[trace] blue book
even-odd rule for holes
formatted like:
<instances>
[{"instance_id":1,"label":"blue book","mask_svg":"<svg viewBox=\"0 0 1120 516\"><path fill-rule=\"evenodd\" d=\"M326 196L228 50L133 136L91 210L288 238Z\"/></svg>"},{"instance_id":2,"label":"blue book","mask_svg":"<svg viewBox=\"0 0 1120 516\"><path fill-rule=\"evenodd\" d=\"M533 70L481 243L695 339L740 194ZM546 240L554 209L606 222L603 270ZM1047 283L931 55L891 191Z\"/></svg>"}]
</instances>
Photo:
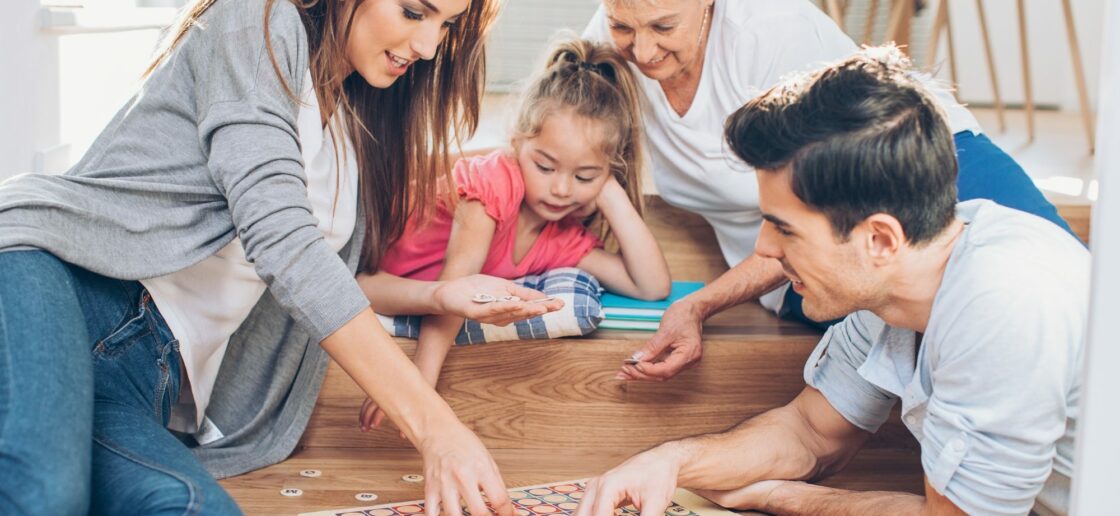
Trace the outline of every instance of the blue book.
<instances>
[{"instance_id":1,"label":"blue book","mask_svg":"<svg viewBox=\"0 0 1120 516\"><path fill-rule=\"evenodd\" d=\"M666 299L655 301L645 301L607 292L602 295L600 300L606 319L620 319L642 321L659 321L665 310L674 302L702 288L705 283L699 282L673 281L670 295Z\"/></svg>"}]
</instances>

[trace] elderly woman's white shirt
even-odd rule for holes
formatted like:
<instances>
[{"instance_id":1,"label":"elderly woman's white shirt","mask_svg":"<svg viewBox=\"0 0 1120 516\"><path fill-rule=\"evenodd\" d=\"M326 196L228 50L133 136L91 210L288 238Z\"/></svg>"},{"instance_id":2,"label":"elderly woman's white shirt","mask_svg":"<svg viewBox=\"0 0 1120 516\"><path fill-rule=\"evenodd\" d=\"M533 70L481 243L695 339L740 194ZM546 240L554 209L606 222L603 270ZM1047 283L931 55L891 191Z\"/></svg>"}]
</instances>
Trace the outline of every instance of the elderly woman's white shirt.
<instances>
[{"instance_id":1,"label":"elderly woman's white shirt","mask_svg":"<svg viewBox=\"0 0 1120 516\"><path fill-rule=\"evenodd\" d=\"M729 115L791 73L806 71L853 54L858 46L815 6L805 0L716 0L711 22L711 29L700 83L693 103L684 116L679 116L672 108L658 82L645 76L631 63L643 93L643 112L653 179L661 196L670 204L702 215L713 227L726 262L732 267L753 253L762 219L758 206L758 190L753 169L735 157L723 139L724 121ZM980 132L979 124L967 110L956 103L948 91L939 91L938 97L947 113L952 131ZM583 33L585 38L610 42L610 33L605 11L601 6ZM782 293L776 291L763 298L763 304L775 309Z\"/></svg>"}]
</instances>

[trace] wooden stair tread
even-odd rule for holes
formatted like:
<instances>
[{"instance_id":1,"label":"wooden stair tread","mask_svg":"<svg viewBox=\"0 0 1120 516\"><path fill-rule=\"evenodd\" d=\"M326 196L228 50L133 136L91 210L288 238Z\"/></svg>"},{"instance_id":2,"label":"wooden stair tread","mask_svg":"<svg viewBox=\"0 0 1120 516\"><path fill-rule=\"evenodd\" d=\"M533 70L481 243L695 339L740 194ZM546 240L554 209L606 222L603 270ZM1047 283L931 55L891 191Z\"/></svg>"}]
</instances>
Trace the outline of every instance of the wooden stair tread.
<instances>
[{"instance_id":1,"label":"wooden stair tread","mask_svg":"<svg viewBox=\"0 0 1120 516\"><path fill-rule=\"evenodd\" d=\"M300 450L285 462L221 482L248 514L285 514L377 504L423 498L423 485L403 482L402 475L424 472L419 454L413 450L316 448ZM531 450L496 449L491 451L509 488L589 477L602 473L642 449L631 447L612 451L585 451L577 449ZM919 454L910 450L862 450L842 472L820 482L834 487L864 490L891 490L921 493L922 479ZM359 492L374 492L379 498L373 503L358 502L354 497ZM283 497L280 489L294 487L304 491L301 497ZM323 472L319 478L301 478L299 471L314 468Z\"/></svg>"}]
</instances>

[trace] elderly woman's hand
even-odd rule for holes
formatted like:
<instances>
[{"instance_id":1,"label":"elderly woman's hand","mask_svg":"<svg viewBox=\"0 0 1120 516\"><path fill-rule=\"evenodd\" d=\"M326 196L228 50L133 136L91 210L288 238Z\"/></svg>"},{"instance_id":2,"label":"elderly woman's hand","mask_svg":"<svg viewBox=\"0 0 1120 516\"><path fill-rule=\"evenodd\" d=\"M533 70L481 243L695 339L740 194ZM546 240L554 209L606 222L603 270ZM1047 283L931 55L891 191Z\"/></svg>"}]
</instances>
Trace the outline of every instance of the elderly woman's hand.
<instances>
[{"instance_id":1,"label":"elderly woman's hand","mask_svg":"<svg viewBox=\"0 0 1120 516\"><path fill-rule=\"evenodd\" d=\"M663 315L658 330L642 348L631 357L637 362L624 364L615 378L625 380L664 381L673 377L685 369L696 365L702 357L702 334L703 316L695 310L693 305L685 300L671 304Z\"/></svg>"}]
</instances>

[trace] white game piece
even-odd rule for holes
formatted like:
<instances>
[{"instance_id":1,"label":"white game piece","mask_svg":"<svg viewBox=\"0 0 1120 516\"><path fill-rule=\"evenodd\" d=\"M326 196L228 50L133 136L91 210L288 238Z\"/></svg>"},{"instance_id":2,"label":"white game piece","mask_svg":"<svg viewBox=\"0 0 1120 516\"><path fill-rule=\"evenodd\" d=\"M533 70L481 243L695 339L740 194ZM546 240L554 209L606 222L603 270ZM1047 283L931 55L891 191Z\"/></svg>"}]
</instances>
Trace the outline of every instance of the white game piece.
<instances>
[{"instance_id":1,"label":"white game piece","mask_svg":"<svg viewBox=\"0 0 1120 516\"><path fill-rule=\"evenodd\" d=\"M288 497L297 497L303 495L303 490L296 488L283 488L280 492L283 496Z\"/></svg>"},{"instance_id":2,"label":"white game piece","mask_svg":"<svg viewBox=\"0 0 1120 516\"><path fill-rule=\"evenodd\" d=\"M379 496L373 493L364 492L362 493L355 494L355 498L360 501L367 502L375 501Z\"/></svg>"},{"instance_id":3,"label":"white game piece","mask_svg":"<svg viewBox=\"0 0 1120 516\"><path fill-rule=\"evenodd\" d=\"M407 474L402 476L402 480L412 483L419 483L423 481L424 477L418 474Z\"/></svg>"},{"instance_id":4,"label":"white game piece","mask_svg":"<svg viewBox=\"0 0 1120 516\"><path fill-rule=\"evenodd\" d=\"M477 293L472 297L472 301L476 303L483 304L494 302L498 299L493 296L485 293Z\"/></svg>"},{"instance_id":5,"label":"white game piece","mask_svg":"<svg viewBox=\"0 0 1120 516\"><path fill-rule=\"evenodd\" d=\"M640 351L636 351L631 357L624 359L624 363L632 365L637 364L644 358L644 352Z\"/></svg>"},{"instance_id":6,"label":"white game piece","mask_svg":"<svg viewBox=\"0 0 1120 516\"><path fill-rule=\"evenodd\" d=\"M312 478L320 477L322 473L319 470L309 469L300 471L300 475L303 477Z\"/></svg>"}]
</instances>

